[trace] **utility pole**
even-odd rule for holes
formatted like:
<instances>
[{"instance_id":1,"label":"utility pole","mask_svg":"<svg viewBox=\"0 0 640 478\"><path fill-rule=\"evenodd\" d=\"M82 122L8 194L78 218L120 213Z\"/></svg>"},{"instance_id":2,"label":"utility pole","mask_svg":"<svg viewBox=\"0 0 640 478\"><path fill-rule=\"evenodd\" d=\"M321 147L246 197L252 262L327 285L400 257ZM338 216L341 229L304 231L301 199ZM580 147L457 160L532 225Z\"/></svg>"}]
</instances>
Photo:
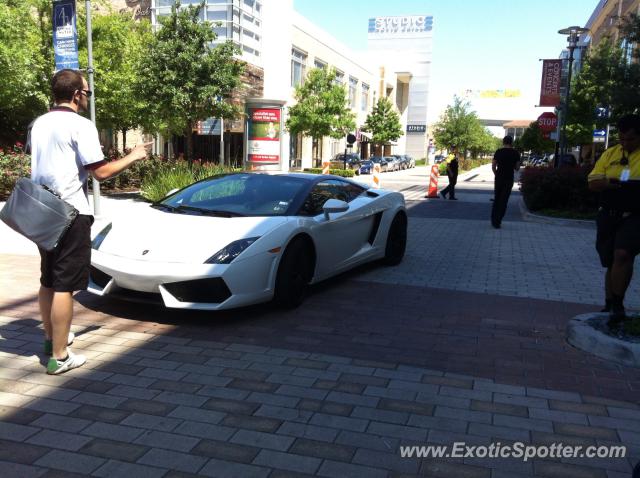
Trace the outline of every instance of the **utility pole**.
<instances>
[{"instance_id":1,"label":"utility pole","mask_svg":"<svg viewBox=\"0 0 640 478\"><path fill-rule=\"evenodd\" d=\"M90 120L96 125L95 100L94 75L92 48L92 35L91 12L91 0L85 0L86 10L86 18L87 40L88 62L87 68L89 88L92 92L90 99ZM100 202L100 185L98 180L93 176L92 181L94 216L100 216L101 211Z\"/></svg>"}]
</instances>

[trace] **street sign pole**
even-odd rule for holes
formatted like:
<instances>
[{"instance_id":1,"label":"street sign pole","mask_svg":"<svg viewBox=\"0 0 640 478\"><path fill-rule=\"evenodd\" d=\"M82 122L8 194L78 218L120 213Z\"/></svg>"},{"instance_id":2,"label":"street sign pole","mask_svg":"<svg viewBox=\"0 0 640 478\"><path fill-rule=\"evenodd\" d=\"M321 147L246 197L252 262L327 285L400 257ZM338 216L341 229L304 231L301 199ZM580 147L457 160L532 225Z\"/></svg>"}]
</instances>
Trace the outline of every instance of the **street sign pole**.
<instances>
[{"instance_id":1,"label":"street sign pole","mask_svg":"<svg viewBox=\"0 0 640 478\"><path fill-rule=\"evenodd\" d=\"M88 61L87 70L89 82L89 88L92 92L90 99L90 119L96 125L95 100L94 75L93 63L92 44L91 4L90 0L85 0L86 10L86 18L87 40ZM98 180L92 176L93 205L94 207L94 216L100 216L101 211L100 202L100 185Z\"/></svg>"}]
</instances>

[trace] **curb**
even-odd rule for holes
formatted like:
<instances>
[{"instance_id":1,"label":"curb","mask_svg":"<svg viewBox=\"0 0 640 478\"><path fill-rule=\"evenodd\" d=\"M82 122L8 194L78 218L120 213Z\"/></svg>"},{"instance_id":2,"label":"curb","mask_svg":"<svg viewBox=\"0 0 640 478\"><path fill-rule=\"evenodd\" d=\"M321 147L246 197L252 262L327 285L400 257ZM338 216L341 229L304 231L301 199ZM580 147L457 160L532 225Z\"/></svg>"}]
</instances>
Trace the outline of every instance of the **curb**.
<instances>
[{"instance_id":1,"label":"curb","mask_svg":"<svg viewBox=\"0 0 640 478\"><path fill-rule=\"evenodd\" d=\"M595 229L596 225L594 220L589 220L571 219L550 217L537 214L530 212L527 208L521 195L519 201L520 212L525 221L534 222L551 225L582 228Z\"/></svg>"},{"instance_id":2,"label":"curb","mask_svg":"<svg viewBox=\"0 0 640 478\"><path fill-rule=\"evenodd\" d=\"M567 341L572 345L579 349L605 359L627 366L640 368L640 340L633 342L625 340L606 334L603 330L607 329L606 322L608 318L608 314L604 313L591 313L577 316L571 319L567 327Z\"/></svg>"}]
</instances>

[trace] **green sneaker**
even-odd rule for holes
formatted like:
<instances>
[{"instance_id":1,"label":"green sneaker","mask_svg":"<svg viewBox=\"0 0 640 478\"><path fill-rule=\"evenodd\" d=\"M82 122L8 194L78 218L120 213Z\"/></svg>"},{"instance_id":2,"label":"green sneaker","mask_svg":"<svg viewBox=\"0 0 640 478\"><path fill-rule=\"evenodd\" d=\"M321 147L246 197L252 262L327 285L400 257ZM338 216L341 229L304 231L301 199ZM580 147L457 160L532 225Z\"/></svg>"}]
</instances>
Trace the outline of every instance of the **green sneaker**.
<instances>
[{"instance_id":1,"label":"green sneaker","mask_svg":"<svg viewBox=\"0 0 640 478\"><path fill-rule=\"evenodd\" d=\"M48 339L45 339L44 342L44 347L43 347L45 355L52 355L52 351L53 347L52 344L52 340ZM67 345L70 346L73 342L75 338L75 334L73 332L69 332Z\"/></svg>"},{"instance_id":2,"label":"green sneaker","mask_svg":"<svg viewBox=\"0 0 640 478\"><path fill-rule=\"evenodd\" d=\"M47 374L57 375L79 367L86 363L86 357L82 355L76 355L70 350L68 350L68 356L66 360L62 361L57 360L53 357L49 359L47 366Z\"/></svg>"}]
</instances>

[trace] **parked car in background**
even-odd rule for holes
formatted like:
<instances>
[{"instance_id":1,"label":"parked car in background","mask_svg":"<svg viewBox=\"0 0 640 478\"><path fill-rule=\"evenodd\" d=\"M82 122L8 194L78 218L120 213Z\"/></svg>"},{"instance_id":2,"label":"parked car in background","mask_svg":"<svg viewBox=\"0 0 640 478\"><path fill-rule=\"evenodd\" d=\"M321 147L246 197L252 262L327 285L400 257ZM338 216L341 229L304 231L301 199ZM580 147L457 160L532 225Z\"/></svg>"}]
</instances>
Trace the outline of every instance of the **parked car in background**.
<instances>
[{"instance_id":1,"label":"parked car in background","mask_svg":"<svg viewBox=\"0 0 640 478\"><path fill-rule=\"evenodd\" d=\"M374 156L370 158L373 163L381 165L380 166L380 171L383 172L387 172L388 170L388 162L386 158L384 157L378 156Z\"/></svg>"},{"instance_id":2,"label":"parked car in background","mask_svg":"<svg viewBox=\"0 0 640 478\"><path fill-rule=\"evenodd\" d=\"M361 160L360 156L356 153L347 153L346 158L346 169L350 169L358 172L360 168ZM336 155L330 162L330 167L334 169L345 169L345 154L341 153Z\"/></svg>"},{"instance_id":3,"label":"parked car in background","mask_svg":"<svg viewBox=\"0 0 640 478\"><path fill-rule=\"evenodd\" d=\"M401 170L407 169L409 168L407 156L406 155L394 154L396 155L392 155L398 162L400 171Z\"/></svg>"},{"instance_id":4,"label":"parked car in background","mask_svg":"<svg viewBox=\"0 0 640 478\"><path fill-rule=\"evenodd\" d=\"M372 174L373 170L373 165L374 163L370 160L363 160L361 163L360 167L359 174Z\"/></svg>"},{"instance_id":5,"label":"parked car in background","mask_svg":"<svg viewBox=\"0 0 640 478\"><path fill-rule=\"evenodd\" d=\"M441 154L440 155L436 155L434 158L434 162L435 164L439 164L443 162L446 158L446 156Z\"/></svg>"},{"instance_id":6,"label":"parked car in background","mask_svg":"<svg viewBox=\"0 0 640 478\"><path fill-rule=\"evenodd\" d=\"M400 170L400 163L398 159L396 157L392 156L387 156L385 158L388 164L387 167L389 172L390 171L396 171Z\"/></svg>"},{"instance_id":7,"label":"parked car in background","mask_svg":"<svg viewBox=\"0 0 640 478\"><path fill-rule=\"evenodd\" d=\"M416 164L415 160L412 156L408 155L405 155L408 161L408 169L415 168Z\"/></svg>"}]
</instances>

